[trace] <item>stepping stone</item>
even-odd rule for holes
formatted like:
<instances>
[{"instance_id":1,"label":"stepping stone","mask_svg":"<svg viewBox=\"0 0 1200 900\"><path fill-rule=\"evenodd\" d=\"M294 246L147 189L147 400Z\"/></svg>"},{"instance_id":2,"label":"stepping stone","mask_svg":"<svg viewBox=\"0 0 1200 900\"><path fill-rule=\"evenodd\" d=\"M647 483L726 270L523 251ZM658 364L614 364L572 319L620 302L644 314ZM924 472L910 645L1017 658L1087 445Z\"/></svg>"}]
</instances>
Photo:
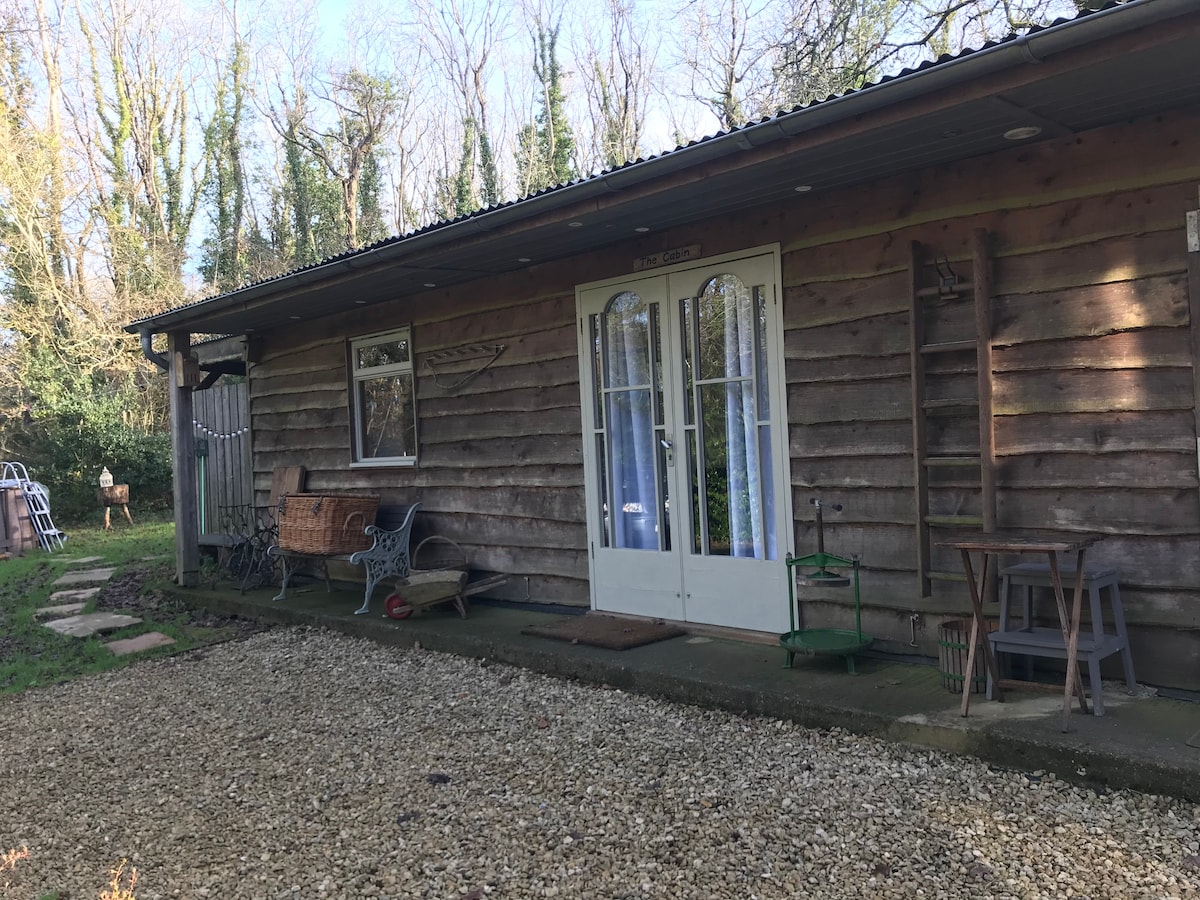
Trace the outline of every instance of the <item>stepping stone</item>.
<instances>
[{"instance_id":1,"label":"stepping stone","mask_svg":"<svg viewBox=\"0 0 1200 900\"><path fill-rule=\"evenodd\" d=\"M63 586L101 582L109 580L115 572L115 568L98 568L69 573L60 577L53 582L53 586Z\"/></svg>"},{"instance_id":2,"label":"stepping stone","mask_svg":"<svg viewBox=\"0 0 1200 900\"><path fill-rule=\"evenodd\" d=\"M71 589L53 592L48 599L50 602L59 604L81 602L85 602L100 594L101 587L90 587L92 588Z\"/></svg>"},{"instance_id":3,"label":"stepping stone","mask_svg":"<svg viewBox=\"0 0 1200 900\"><path fill-rule=\"evenodd\" d=\"M102 561L105 558L101 556L91 556L89 557L79 558L66 561L72 565L90 564Z\"/></svg>"},{"instance_id":4,"label":"stepping stone","mask_svg":"<svg viewBox=\"0 0 1200 900\"><path fill-rule=\"evenodd\" d=\"M105 631L111 631L141 623L142 619L128 615L101 612L73 616L44 623L44 626L65 635L82 638Z\"/></svg>"},{"instance_id":5,"label":"stepping stone","mask_svg":"<svg viewBox=\"0 0 1200 900\"><path fill-rule=\"evenodd\" d=\"M82 612L86 605L84 602L76 602L44 607L36 609L34 614L35 618L71 616Z\"/></svg>"},{"instance_id":6,"label":"stepping stone","mask_svg":"<svg viewBox=\"0 0 1200 900\"><path fill-rule=\"evenodd\" d=\"M175 643L174 639L160 632L151 632L131 638L109 642L104 645L115 655L122 656Z\"/></svg>"}]
</instances>

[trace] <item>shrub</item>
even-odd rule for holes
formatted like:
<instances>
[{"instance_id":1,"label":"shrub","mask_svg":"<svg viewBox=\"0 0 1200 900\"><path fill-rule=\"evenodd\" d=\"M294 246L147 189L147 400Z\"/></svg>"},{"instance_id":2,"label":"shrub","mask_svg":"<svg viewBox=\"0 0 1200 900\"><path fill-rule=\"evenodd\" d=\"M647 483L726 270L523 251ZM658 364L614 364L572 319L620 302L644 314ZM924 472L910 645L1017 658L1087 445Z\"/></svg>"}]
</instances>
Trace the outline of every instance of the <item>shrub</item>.
<instances>
[{"instance_id":1,"label":"shrub","mask_svg":"<svg viewBox=\"0 0 1200 900\"><path fill-rule=\"evenodd\" d=\"M106 465L118 483L129 483L131 495L143 509L169 508L171 504L172 476L170 439L167 433L129 424L120 398L95 395L62 400L51 409L38 410L30 413L19 438L10 435L10 443L17 452L15 457L26 465L31 478L45 485L50 497L52 515L58 524L81 521L94 515L97 506L96 491L101 471Z\"/></svg>"}]
</instances>

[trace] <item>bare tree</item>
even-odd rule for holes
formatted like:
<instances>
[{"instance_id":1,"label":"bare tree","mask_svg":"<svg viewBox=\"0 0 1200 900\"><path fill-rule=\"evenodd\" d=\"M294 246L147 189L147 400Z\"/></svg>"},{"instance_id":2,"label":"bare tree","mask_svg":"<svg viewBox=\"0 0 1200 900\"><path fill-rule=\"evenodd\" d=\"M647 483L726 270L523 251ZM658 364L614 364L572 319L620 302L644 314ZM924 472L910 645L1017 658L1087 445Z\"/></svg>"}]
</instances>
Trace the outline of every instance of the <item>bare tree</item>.
<instances>
[{"instance_id":1,"label":"bare tree","mask_svg":"<svg viewBox=\"0 0 1200 900\"><path fill-rule=\"evenodd\" d=\"M1072 17L1087 8L1102 5L1098 0L913 0L894 9L898 17L888 39L880 47L873 67L878 71L889 71L930 57L956 53L1060 17Z\"/></svg>"},{"instance_id":2,"label":"bare tree","mask_svg":"<svg viewBox=\"0 0 1200 900\"><path fill-rule=\"evenodd\" d=\"M199 171L203 163L191 151L189 141L194 137L189 99L193 85L189 74L193 48L182 38L162 29L150 11L115 0L91 21L80 20L86 46L95 126L90 138L96 152L92 157L93 176L104 214L109 260L118 295L181 299L183 271L199 196ZM202 40L201 34L188 39Z\"/></svg>"},{"instance_id":3,"label":"bare tree","mask_svg":"<svg viewBox=\"0 0 1200 900\"><path fill-rule=\"evenodd\" d=\"M766 20L775 13L770 0L754 3L750 0L689 0L676 17L682 22L680 62L690 77L689 98L707 108L716 118L721 129L729 130L765 113L766 98L773 94L773 75L771 67L773 43L769 36L774 31Z\"/></svg>"},{"instance_id":4,"label":"bare tree","mask_svg":"<svg viewBox=\"0 0 1200 900\"><path fill-rule=\"evenodd\" d=\"M588 143L588 156L580 167L586 171L615 167L640 156L658 44L644 22L637 19L633 0L605 0L605 30L585 31L577 57L584 63L580 66L591 122L591 139Z\"/></svg>"},{"instance_id":5,"label":"bare tree","mask_svg":"<svg viewBox=\"0 0 1200 900\"><path fill-rule=\"evenodd\" d=\"M491 73L492 53L502 45L506 27L506 11L500 0L418 0L416 5L429 56L442 70L459 105L457 125L462 129L460 136L471 131L469 154L464 146L463 158L472 160L471 188L478 201L471 205L490 205L499 201L502 191L489 114L488 79Z\"/></svg>"},{"instance_id":6,"label":"bare tree","mask_svg":"<svg viewBox=\"0 0 1200 900\"><path fill-rule=\"evenodd\" d=\"M346 250L359 247L358 221L359 192L371 154L388 136L393 126L401 100L399 92L387 77L372 75L356 69L337 76L322 98L331 106L334 124L325 128L317 127L302 113L287 123L293 127L281 132L284 138L312 154L340 185Z\"/></svg>"},{"instance_id":7,"label":"bare tree","mask_svg":"<svg viewBox=\"0 0 1200 900\"><path fill-rule=\"evenodd\" d=\"M900 0L792 0L782 37L775 50L775 106L785 108L826 98L859 87L876 76L882 60L887 58L890 43L906 7Z\"/></svg>"}]
</instances>

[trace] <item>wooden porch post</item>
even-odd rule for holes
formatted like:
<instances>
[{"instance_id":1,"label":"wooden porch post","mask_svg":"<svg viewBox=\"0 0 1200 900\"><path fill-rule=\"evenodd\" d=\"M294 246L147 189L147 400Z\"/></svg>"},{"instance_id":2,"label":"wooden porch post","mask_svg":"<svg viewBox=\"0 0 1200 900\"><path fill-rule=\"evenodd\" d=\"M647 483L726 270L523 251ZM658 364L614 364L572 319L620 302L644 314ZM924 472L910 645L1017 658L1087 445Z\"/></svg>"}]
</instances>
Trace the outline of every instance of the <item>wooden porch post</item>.
<instances>
[{"instance_id":1,"label":"wooden porch post","mask_svg":"<svg viewBox=\"0 0 1200 900\"><path fill-rule=\"evenodd\" d=\"M1186 225L1188 272L1188 286L1191 340L1191 356L1193 371L1194 405L1194 414L1196 425L1197 451L1197 463L1200 470L1200 210L1194 210L1186 213Z\"/></svg>"},{"instance_id":2,"label":"wooden porch post","mask_svg":"<svg viewBox=\"0 0 1200 900\"><path fill-rule=\"evenodd\" d=\"M173 467L173 495L176 554L176 583L182 587L193 587L199 583L199 531L197 509L197 474L194 439L192 390L198 380L198 369L191 357L190 336L186 331L168 332L170 421Z\"/></svg>"}]
</instances>

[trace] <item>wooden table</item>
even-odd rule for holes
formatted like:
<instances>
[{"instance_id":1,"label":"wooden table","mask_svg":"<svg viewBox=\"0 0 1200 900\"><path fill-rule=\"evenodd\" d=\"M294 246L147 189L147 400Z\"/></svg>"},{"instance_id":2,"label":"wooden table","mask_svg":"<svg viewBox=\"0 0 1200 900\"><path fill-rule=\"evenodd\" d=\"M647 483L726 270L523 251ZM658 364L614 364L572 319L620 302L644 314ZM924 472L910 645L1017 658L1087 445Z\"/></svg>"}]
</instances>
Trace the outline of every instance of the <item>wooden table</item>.
<instances>
[{"instance_id":1,"label":"wooden table","mask_svg":"<svg viewBox=\"0 0 1200 900\"><path fill-rule=\"evenodd\" d=\"M1085 553L1087 548L1100 539L1098 535L1053 533L1037 531L970 532L951 540L938 542L938 546L959 549L970 592L973 617L961 708L962 716L968 714L976 648L982 643L986 666L994 685L994 697L1003 700L1000 675L994 652L986 636L986 626L981 597L994 558L1009 554L1044 554L1049 564L1050 578L1058 610L1067 656L1063 711L1063 732L1069 731L1072 695L1077 691L1081 712L1089 712L1078 664L1078 645ZM1059 565L1059 553L1075 554L1075 580L1072 607L1067 609ZM972 551L982 555L981 571L977 582L971 560Z\"/></svg>"}]
</instances>

